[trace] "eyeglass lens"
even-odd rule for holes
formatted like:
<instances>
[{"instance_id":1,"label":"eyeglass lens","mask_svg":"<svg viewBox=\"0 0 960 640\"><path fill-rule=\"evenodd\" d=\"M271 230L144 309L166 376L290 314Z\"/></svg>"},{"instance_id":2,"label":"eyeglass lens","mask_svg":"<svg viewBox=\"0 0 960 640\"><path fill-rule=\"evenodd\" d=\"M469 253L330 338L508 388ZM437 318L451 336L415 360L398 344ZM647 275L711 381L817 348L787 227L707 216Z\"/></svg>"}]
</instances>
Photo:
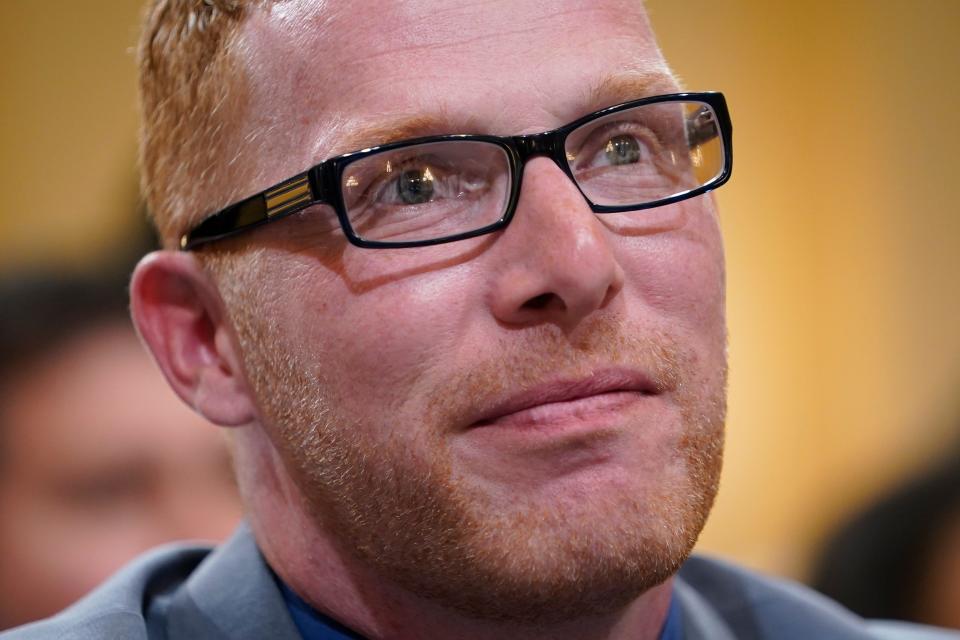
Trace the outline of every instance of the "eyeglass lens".
<instances>
[{"instance_id":1,"label":"eyeglass lens","mask_svg":"<svg viewBox=\"0 0 960 640\"><path fill-rule=\"evenodd\" d=\"M411 145L364 157L348 166L344 172L341 187L348 219L355 233L363 239L389 242L412 241L440 238L482 228L496 222L504 214L510 194L510 161L504 149L492 143L464 140L454 140Z\"/></svg>"},{"instance_id":2,"label":"eyeglass lens","mask_svg":"<svg viewBox=\"0 0 960 640\"><path fill-rule=\"evenodd\" d=\"M608 206L642 205L671 197L698 188L718 178L723 170L723 152L719 127L712 109L702 102L665 102L651 104L621 111L593 120L571 132L566 141L565 154L575 180L588 200L597 205Z\"/></svg>"},{"instance_id":3,"label":"eyeglass lens","mask_svg":"<svg viewBox=\"0 0 960 640\"><path fill-rule=\"evenodd\" d=\"M365 156L345 167L341 185L346 213L355 234L367 240L398 242L436 239L477 230L497 222L505 213L511 196L511 164L506 151L494 143L472 140L452 140L404 146ZM564 151L571 173L585 196L596 206L639 206L687 192L716 180L723 172L724 153L717 118L710 106L700 102L662 102L626 109L593 120L568 133Z\"/></svg>"}]
</instances>

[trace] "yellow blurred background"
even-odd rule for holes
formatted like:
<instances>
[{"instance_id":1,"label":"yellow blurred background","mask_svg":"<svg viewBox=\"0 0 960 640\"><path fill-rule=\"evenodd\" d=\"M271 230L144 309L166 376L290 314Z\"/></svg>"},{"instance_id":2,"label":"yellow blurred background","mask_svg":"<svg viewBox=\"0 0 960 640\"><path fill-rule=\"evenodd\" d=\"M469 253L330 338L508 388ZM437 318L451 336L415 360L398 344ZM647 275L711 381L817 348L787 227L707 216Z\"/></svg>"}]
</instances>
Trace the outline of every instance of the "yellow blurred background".
<instances>
[{"instance_id":1,"label":"yellow blurred background","mask_svg":"<svg viewBox=\"0 0 960 640\"><path fill-rule=\"evenodd\" d=\"M845 512L919 467L960 436L960 208L953 187L960 182L960 0L875 1L646 0L666 54L689 88L723 90L730 101L735 133L734 180L718 192L728 253L731 374L728 453L720 499L700 544L701 550L727 555L756 568L802 577L820 540ZM135 69L133 59L139 0L3 0L0 4L0 194L0 270L10 270L26 264L73 266L106 261L137 233Z\"/></svg>"}]
</instances>

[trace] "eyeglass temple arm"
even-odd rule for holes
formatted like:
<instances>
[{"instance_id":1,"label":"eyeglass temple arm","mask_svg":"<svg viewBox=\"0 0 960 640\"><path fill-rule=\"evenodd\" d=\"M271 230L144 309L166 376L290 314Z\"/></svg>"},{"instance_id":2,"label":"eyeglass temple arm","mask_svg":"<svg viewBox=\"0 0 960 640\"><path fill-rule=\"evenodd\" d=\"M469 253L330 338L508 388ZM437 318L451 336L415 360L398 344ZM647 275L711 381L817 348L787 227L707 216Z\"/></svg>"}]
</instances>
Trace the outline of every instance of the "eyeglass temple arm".
<instances>
[{"instance_id":1,"label":"eyeglass temple arm","mask_svg":"<svg viewBox=\"0 0 960 640\"><path fill-rule=\"evenodd\" d=\"M282 182L260 193L236 203L209 217L191 231L180 238L180 250L188 250L209 242L227 237L245 229L263 224L275 218L295 213L318 201L310 181L310 172L306 171Z\"/></svg>"},{"instance_id":2,"label":"eyeglass temple arm","mask_svg":"<svg viewBox=\"0 0 960 640\"><path fill-rule=\"evenodd\" d=\"M688 141L691 145L697 145L704 144L716 138L721 135L719 125L716 121L713 109L708 106L704 106L692 113L686 119L686 130Z\"/></svg>"}]
</instances>

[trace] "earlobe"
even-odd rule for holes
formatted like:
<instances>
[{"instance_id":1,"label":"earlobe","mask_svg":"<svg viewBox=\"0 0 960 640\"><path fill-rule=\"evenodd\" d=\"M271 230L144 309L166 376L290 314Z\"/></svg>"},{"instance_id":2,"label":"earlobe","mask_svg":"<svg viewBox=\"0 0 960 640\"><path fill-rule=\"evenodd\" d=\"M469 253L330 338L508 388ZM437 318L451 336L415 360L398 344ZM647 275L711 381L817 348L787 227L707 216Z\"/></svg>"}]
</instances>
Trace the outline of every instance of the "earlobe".
<instances>
[{"instance_id":1,"label":"earlobe","mask_svg":"<svg viewBox=\"0 0 960 640\"><path fill-rule=\"evenodd\" d=\"M212 280L191 254L159 251L144 257L135 270L131 284L131 310L136 327L170 385L181 399L210 421L222 426L235 426L249 423L256 417L255 406L240 365L240 355L224 312L222 300Z\"/></svg>"}]
</instances>

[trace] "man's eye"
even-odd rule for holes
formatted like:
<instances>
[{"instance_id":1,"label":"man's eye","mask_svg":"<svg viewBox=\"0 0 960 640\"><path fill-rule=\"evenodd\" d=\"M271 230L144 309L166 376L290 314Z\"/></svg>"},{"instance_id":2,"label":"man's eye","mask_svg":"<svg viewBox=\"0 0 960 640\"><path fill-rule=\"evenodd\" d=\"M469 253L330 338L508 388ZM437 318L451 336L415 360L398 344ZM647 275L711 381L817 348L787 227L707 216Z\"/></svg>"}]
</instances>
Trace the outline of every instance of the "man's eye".
<instances>
[{"instance_id":1,"label":"man's eye","mask_svg":"<svg viewBox=\"0 0 960 640\"><path fill-rule=\"evenodd\" d=\"M615 166L629 164L634 164L640 161L641 150L639 141L634 137L627 135L617 135L609 140L605 146L604 153L609 164Z\"/></svg>"},{"instance_id":2,"label":"man's eye","mask_svg":"<svg viewBox=\"0 0 960 640\"><path fill-rule=\"evenodd\" d=\"M616 127L605 127L592 133L581 145L580 151L572 155L575 159L574 170L579 172L600 171L608 171L617 167L629 168L648 164L655 160L661 148L657 135L647 127L628 123L616 123Z\"/></svg>"},{"instance_id":3,"label":"man's eye","mask_svg":"<svg viewBox=\"0 0 960 640\"><path fill-rule=\"evenodd\" d=\"M401 202L408 204L421 204L432 200L434 193L434 177L429 167L422 169L411 169L403 171L397 179L396 184L397 194Z\"/></svg>"}]
</instances>

